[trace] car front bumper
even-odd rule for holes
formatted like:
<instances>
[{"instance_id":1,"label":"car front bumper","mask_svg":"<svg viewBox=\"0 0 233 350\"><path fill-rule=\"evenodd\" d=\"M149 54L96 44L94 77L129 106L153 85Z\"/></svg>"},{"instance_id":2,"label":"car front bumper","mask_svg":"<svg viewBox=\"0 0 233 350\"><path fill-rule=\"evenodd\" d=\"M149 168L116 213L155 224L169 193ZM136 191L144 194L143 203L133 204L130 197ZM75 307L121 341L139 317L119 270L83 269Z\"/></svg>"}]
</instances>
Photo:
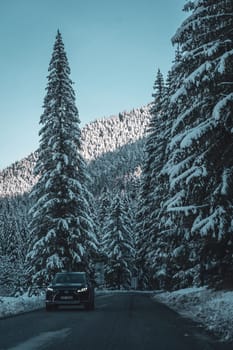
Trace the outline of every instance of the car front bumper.
<instances>
[{"instance_id":1,"label":"car front bumper","mask_svg":"<svg viewBox=\"0 0 233 350\"><path fill-rule=\"evenodd\" d=\"M86 291L84 292L78 293L71 291L56 291L54 292L50 292L46 294L46 305L81 305L87 304L91 301L90 295L90 291Z\"/></svg>"}]
</instances>

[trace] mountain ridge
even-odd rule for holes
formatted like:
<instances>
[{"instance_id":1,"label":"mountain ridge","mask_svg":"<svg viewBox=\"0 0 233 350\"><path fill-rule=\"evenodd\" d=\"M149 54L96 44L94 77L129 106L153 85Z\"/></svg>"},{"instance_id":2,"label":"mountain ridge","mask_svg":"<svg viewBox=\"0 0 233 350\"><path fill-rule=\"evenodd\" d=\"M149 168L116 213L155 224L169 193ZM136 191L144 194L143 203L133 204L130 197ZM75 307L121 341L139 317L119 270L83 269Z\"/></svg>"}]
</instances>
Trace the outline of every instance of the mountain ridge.
<instances>
[{"instance_id":1,"label":"mountain ridge","mask_svg":"<svg viewBox=\"0 0 233 350\"><path fill-rule=\"evenodd\" d=\"M98 119L85 125L81 130L81 139L83 147L83 155L88 164L91 164L91 162L103 158L104 155L112 153L114 163L114 152L123 152L121 148L127 145L132 145L141 140L140 152L138 149L137 152L143 153L142 150L144 142L143 141L149 121L151 117L150 110L151 104L147 105L130 111L131 112L124 111L115 116ZM37 179L33 173L33 169L37 159L36 151L20 160L15 162L4 169L0 171L0 197L20 195L30 191L33 185L36 183ZM133 164L128 164L132 168ZM93 173L93 168L90 172Z\"/></svg>"}]
</instances>

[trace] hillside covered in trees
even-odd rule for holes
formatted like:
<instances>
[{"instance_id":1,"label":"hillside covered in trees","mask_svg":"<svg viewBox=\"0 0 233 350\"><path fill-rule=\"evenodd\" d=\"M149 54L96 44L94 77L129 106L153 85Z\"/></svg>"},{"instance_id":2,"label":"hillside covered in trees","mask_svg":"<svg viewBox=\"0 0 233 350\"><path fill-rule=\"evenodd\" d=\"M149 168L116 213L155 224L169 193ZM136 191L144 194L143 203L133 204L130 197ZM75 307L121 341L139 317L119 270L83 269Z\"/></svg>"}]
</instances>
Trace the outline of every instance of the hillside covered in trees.
<instances>
[{"instance_id":1,"label":"hillside covered in trees","mask_svg":"<svg viewBox=\"0 0 233 350\"><path fill-rule=\"evenodd\" d=\"M150 105L127 112L125 111L116 116L103 118L86 125L81 129L82 149L82 153L90 168L96 163L104 161L104 158L109 159L109 163L114 164L120 163L116 167L120 168L126 173L130 173L130 169L134 169L141 164L143 156L142 149L145 142L145 133L151 117L150 108L152 107ZM37 177L32 173L37 159L37 151L21 160L14 163L0 172L0 179L1 197L14 196L30 191L33 185L37 182ZM122 164L120 153L125 156L125 164ZM131 159L135 156L135 162ZM109 170L104 169L103 173ZM111 173L110 168L108 173ZM130 151L132 148L132 154Z\"/></svg>"}]
</instances>

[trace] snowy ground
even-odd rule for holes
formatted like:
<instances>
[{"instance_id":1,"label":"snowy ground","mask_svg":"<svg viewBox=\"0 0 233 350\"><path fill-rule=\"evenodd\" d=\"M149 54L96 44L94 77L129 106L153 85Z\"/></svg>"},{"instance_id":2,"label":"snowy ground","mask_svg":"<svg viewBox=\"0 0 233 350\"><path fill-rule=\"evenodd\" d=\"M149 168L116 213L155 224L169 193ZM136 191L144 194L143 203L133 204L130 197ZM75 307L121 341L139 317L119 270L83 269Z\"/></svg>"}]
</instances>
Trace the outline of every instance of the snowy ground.
<instances>
[{"instance_id":1,"label":"snowy ground","mask_svg":"<svg viewBox=\"0 0 233 350\"><path fill-rule=\"evenodd\" d=\"M45 304L44 300L45 298L43 295L30 297L23 295L24 296L16 297L1 297L0 295L0 318L11 316L22 313L38 309L43 308Z\"/></svg>"},{"instance_id":2,"label":"snowy ground","mask_svg":"<svg viewBox=\"0 0 233 350\"><path fill-rule=\"evenodd\" d=\"M215 334L224 341L233 341L233 329L232 325L233 315L233 291L214 291L204 287L200 288L188 288L173 292L157 292L153 295L153 299L163 302L181 314L203 324L207 329ZM44 295L29 297L25 295L17 298L9 297L0 297L0 318L2 318L42 308L44 307ZM114 293L117 291L98 291L97 294Z\"/></svg>"},{"instance_id":3,"label":"snowy ground","mask_svg":"<svg viewBox=\"0 0 233 350\"><path fill-rule=\"evenodd\" d=\"M214 291L204 287L200 288L189 288L171 292L166 292L156 293L153 298L164 303L182 315L203 324L204 327L216 335L223 341L233 341L233 329L232 325L233 315L233 291Z\"/></svg>"}]
</instances>

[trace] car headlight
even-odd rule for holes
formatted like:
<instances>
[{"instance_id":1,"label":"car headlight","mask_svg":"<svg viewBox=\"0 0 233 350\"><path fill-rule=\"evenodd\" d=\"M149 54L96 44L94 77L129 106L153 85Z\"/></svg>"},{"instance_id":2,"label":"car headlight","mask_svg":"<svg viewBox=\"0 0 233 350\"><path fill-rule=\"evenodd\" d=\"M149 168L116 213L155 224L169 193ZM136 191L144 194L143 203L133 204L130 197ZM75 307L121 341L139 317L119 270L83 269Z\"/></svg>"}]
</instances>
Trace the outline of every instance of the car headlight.
<instances>
[{"instance_id":1,"label":"car headlight","mask_svg":"<svg viewBox=\"0 0 233 350\"><path fill-rule=\"evenodd\" d=\"M87 287L83 287L83 288L77 290L77 293L85 292L89 289Z\"/></svg>"},{"instance_id":2,"label":"car headlight","mask_svg":"<svg viewBox=\"0 0 233 350\"><path fill-rule=\"evenodd\" d=\"M51 287L48 287L47 290L47 292L53 292L55 290Z\"/></svg>"}]
</instances>

